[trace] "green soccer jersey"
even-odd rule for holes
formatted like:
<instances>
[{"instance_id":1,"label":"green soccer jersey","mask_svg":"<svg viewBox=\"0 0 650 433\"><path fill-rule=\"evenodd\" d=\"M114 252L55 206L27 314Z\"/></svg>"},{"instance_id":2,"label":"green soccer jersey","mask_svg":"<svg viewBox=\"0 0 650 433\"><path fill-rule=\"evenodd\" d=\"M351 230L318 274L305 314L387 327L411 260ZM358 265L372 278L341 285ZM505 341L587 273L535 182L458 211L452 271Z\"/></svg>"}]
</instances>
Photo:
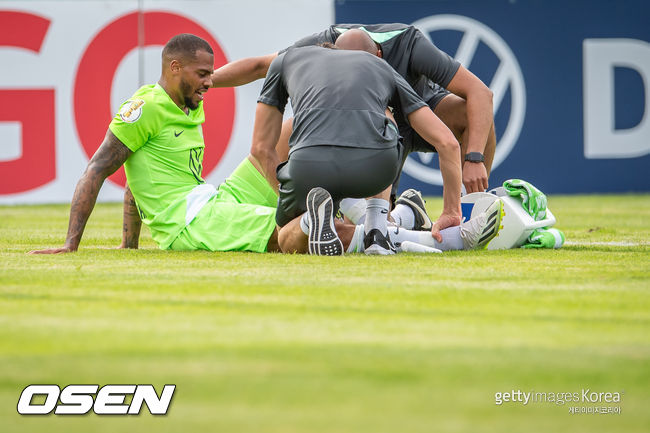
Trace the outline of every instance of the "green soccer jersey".
<instances>
[{"instance_id":1,"label":"green soccer jersey","mask_svg":"<svg viewBox=\"0 0 650 433\"><path fill-rule=\"evenodd\" d=\"M126 146L134 152L125 163L125 167L128 184L136 201L143 222L149 226L153 238L162 249L168 248L187 224L188 202L187 197L197 186L205 183L201 176L204 144L201 126L205 119L202 102L187 115L173 101L159 84L143 86L128 100L122 105L109 126L114 135Z\"/></svg>"}]
</instances>

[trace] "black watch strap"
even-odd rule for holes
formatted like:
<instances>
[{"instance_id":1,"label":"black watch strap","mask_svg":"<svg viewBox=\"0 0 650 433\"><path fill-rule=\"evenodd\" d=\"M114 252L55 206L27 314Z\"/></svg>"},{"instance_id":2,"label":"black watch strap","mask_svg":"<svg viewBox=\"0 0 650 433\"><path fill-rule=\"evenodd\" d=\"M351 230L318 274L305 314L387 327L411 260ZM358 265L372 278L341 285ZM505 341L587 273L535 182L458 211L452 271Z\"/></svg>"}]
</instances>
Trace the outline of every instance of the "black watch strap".
<instances>
[{"instance_id":1,"label":"black watch strap","mask_svg":"<svg viewBox=\"0 0 650 433\"><path fill-rule=\"evenodd\" d=\"M470 152L465 155L465 156L464 160L467 161L471 162L476 163L484 162L484 156L482 153L478 152Z\"/></svg>"}]
</instances>

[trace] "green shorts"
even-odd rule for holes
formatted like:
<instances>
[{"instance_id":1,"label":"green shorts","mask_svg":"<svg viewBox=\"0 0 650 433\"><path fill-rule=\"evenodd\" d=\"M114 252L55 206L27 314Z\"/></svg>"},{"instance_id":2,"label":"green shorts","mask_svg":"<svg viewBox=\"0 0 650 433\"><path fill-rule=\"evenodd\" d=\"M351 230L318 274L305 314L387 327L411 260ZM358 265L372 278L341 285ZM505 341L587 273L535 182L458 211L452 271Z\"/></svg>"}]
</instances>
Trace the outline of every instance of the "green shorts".
<instances>
[{"instance_id":1,"label":"green shorts","mask_svg":"<svg viewBox=\"0 0 650 433\"><path fill-rule=\"evenodd\" d=\"M268 242L276 227L275 218L277 203L277 195L265 179L247 158L235 170L219 187L217 194L208 201L189 225L185 227L169 248L175 250L243 251L266 252Z\"/></svg>"}]
</instances>

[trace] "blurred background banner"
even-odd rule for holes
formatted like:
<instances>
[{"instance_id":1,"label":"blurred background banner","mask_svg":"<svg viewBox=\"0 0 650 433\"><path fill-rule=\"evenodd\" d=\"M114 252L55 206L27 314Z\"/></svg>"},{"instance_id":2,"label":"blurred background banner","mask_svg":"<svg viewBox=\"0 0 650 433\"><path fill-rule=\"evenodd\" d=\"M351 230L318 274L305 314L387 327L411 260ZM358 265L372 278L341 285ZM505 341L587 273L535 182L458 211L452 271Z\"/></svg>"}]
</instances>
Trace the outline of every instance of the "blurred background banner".
<instances>
[{"instance_id":1,"label":"blurred background banner","mask_svg":"<svg viewBox=\"0 0 650 433\"><path fill-rule=\"evenodd\" d=\"M415 24L443 50L456 57L493 89L498 146L491 187L509 178L524 178L549 193L650 191L650 25L650 3L642 0L610 1L548 1L482 0L451 1L237 0L155 1L151 0L75 1L0 1L0 51L5 67L0 70L0 204L69 202L77 180L102 139L114 112L139 86L159 80L161 47L173 34L193 32L209 40L215 51L215 66L244 57L267 54L285 48L299 38L322 30L334 22L402 22ZM249 152L256 101L262 81L238 88L211 90L206 97L206 143L204 179L218 185ZM417 187L427 194L441 193L437 158L431 154L411 155L400 187ZM98 199L104 201L122 200L123 174L119 172L107 181Z\"/></svg>"},{"instance_id":2,"label":"blurred background banner","mask_svg":"<svg viewBox=\"0 0 650 433\"><path fill-rule=\"evenodd\" d=\"M643 0L609 1L603 0L464 0L394 1L338 0L335 6L336 23L402 22L416 25L441 49L459 60L493 90L498 145L490 184L495 187L510 177L528 180L547 193L570 193L650 191L650 2ZM409 157L400 188L415 187L427 194L439 194L441 179L436 157L431 154L415 154Z\"/></svg>"},{"instance_id":3,"label":"blurred background banner","mask_svg":"<svg viewBox=\"0 0 650 433\"><path fill-rule=\"evenodd\" d=\"M0 1L0 51L5 67L0 69L0 204L70 202L76 183L101 141L117 108L142 85L156 82L160 77L162 47L172 35L185 32L194 33L208 40L215 50L215 67L236 59L272 53L288 46L301 37L324 28L333 22L333 0L296 1L288 0L146 1L142 0L84 1L51 1ZM206 105L204 179L218 185L249 152L256 102L262 85L260 81L234 89L212 89L206 95ZM123 173L122 169L106 182L100 194L99 201L118 201L122 199Z\"/></svg>"}]
</instances>

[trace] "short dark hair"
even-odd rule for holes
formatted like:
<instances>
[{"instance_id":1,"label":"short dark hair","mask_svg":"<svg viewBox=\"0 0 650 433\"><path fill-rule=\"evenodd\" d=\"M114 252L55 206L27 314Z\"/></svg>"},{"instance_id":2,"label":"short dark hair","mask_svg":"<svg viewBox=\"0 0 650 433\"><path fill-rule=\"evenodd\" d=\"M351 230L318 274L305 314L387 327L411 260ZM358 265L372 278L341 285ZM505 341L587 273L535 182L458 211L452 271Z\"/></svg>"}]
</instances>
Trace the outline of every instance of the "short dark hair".
<instances>
[{"instance_id":1,"label":"short dark hair","mask_svg":"<svg viewBox=\"0 0 650 433\"><path fill-rule=\"evenodd\" d=\"M187 33L183 33L175 36L170 39L165 46L162 53L163 58L166 56L179 56L195 58L197 50L203 50L213 55L213 50L208 42L201 38L195 35Z\"/></svg>"}]
</instances>

